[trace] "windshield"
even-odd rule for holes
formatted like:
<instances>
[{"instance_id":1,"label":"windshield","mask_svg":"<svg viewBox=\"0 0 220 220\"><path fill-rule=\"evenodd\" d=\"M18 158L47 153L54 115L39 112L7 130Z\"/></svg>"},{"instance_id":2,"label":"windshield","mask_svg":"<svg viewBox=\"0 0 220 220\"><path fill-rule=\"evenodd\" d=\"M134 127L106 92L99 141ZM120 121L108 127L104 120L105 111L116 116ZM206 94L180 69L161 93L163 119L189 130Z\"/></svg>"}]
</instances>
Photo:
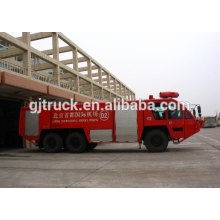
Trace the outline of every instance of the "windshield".
<instances>
[{"instance_id":1,"label":"windshield","mask_svg":"<svg viewBox=\"0 0 220 220\"><path fill-rule=\"evenodd\" d=\"M206 123L215 123L216 121L215 117L208 117L210 118L205 118L204 121Z\"/></svg>"}]
</instances>

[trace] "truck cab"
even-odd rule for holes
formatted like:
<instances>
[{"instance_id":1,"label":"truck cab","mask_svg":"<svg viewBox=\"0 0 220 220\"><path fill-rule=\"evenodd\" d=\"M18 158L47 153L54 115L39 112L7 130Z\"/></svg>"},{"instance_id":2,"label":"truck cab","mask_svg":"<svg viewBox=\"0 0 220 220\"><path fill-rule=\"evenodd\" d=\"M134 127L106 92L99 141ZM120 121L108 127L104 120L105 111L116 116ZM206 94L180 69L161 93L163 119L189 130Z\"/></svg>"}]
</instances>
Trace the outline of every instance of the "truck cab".
<instances>
[{"instance_id":1,"label":"truck cab","mask_svg":"<svg viewBox=\"0 0 220 220\"><path fill-rule=\"evenodd\" d=\"M166 94L168 97L161 99L153 99L152 95L150 99L145 101L149 104L151 102L155 103L155 108L152 110L144 110L144 130L142 135L142 139L149 151L164 151L167 146L169 141L171 141L176 144L177 144L183 141L194 134L200 131L203 121L201 120L197 120L189 110L175 99L173 99L177 97L177 94L170 95ZM164 145L159 146L159 143L161 143L164 142ZM154 144L152 140L156 141ZM155 144L157 140L158 144ZM155 146L158 145L158 147Z\"/></svg>"}]
</instances>

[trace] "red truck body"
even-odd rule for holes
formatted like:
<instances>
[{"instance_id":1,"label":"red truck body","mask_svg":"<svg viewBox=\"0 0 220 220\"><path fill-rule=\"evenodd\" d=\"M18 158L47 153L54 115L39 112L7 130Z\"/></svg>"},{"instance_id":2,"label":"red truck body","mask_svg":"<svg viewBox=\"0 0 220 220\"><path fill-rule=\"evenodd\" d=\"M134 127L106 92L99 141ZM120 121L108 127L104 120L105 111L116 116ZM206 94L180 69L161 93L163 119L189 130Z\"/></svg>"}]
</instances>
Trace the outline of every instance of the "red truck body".
<instances>
[{"instance_id":1,"label":"red truck body","mask_svg":"<svg viewBox=\"0 0 220 220\"><path fill-rule=\"evenodd\" d=\"M66 147L70 152L82 152L89 148L93 148L99 143L110 142L108 143L129 142L133 142L144 143L149 151L164 151L167 147L169 140L175 143L179 143L187 138L200 131L202 121L196 121L195 117L185 107L178 111L178 115L173 118L169 115L171 111L169 109L162 111L159 105L163 102L169 103L173 102L177 104L177 100L170 98L165 98L153 99L151 95L149 100L142 100L140 105L140 100L132 101L127 101L128 105L125 105L121 102L112 103L113 109L106 109L106 103L99 103L99 107L95 104L93 110L85 109L83 103L75 105L78 109L67 110L63 108L59 110L53 106L48 110L41 109L41 113L31 113L29 107L24 107L21 109L20 118L19 133L21 136L49 152L57 152ZM156 103L156 110L143 109L144 105L149 106L150 102ZM127 110L122 110L122 106L129 109ZM133 110L135 106L137 110Z\"/></svg>"}]
</instances>

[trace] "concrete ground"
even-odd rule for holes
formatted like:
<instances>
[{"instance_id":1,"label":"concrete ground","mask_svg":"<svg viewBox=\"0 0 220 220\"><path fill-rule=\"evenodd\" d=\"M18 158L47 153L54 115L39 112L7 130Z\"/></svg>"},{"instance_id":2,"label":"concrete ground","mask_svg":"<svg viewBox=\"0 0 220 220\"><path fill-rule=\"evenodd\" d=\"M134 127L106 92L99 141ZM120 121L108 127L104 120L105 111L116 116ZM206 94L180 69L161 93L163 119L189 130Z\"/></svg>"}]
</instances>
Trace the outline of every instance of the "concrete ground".
<instances>
[{"instance_id":1,"label":"concrete ground","mask_svg":"<svg viewBox=\"0 0 220 220\"><path fill-rule=\"evenodd\" d=\"M90 187L97 188L101 187L122 188L128 187L133 189L138 187L145 188L152 187L156 188L161 187L165 188L170 187L178 188L183 187L220 187L220 127L216 128L204 128L197 134L178 145L169 144L167 151L162 153L149 153L143 145L140 151L137 143L127 144L102 144L92 151L79 154L72 154L64 151L56 154L50 154L38 149L26 149L0 150L0 188L29 187L48 187L77 188Z\"/></svg>"}]
</instances>

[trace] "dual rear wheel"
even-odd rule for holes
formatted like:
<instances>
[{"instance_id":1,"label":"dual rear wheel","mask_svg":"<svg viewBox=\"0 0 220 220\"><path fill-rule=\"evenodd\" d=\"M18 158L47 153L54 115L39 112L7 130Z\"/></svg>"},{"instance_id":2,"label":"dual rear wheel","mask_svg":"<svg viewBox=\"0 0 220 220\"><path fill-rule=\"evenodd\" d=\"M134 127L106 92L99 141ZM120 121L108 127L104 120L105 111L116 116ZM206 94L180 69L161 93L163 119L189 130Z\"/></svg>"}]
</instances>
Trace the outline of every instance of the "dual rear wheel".
<instances>
[{"instance_id":1,"label":"dual rear wheel","mask_svg":"<svg viewBox=\"0 0 220 220\"><path fill-rule=\"evenodd\" d=\"M76 132L69 134L67 137L65 142L67 150L74 153L79 153L85 151L87 146L87 141L84 135L80 133Z\"/></svg>"},{"instance_id":2,"label":"dual rear wheel","mask_svg":"<svg viewBox=\"0 0 220 220\"><path fill-rule=\"evenodd\" d=\"M90 150L96 147L98 145L94 143L91 143L93 144L88 143L86 138L84 134L77 132L73 132L66 137L65 143L65 147L69 152L76 153L84 152L86 150ZM62 138L59 134L55 133L50 133L46 135L43 140L43 146L46 151L50 153L53 153L60 152L64 146L64 143Z\"/></svg>"},{"instance_id":3,"label":"dual rear wheel","mask_svg":"<svg viewBox=\"0 0 220 220\"><path fill-rule=\"evenodd\" d=\"M63 140L59 134L55 133L50 133L46 135L43 140L43 145L45 150L50 153L56 153L61 151L63 146Z\"/></svg>"}]
</instances>

